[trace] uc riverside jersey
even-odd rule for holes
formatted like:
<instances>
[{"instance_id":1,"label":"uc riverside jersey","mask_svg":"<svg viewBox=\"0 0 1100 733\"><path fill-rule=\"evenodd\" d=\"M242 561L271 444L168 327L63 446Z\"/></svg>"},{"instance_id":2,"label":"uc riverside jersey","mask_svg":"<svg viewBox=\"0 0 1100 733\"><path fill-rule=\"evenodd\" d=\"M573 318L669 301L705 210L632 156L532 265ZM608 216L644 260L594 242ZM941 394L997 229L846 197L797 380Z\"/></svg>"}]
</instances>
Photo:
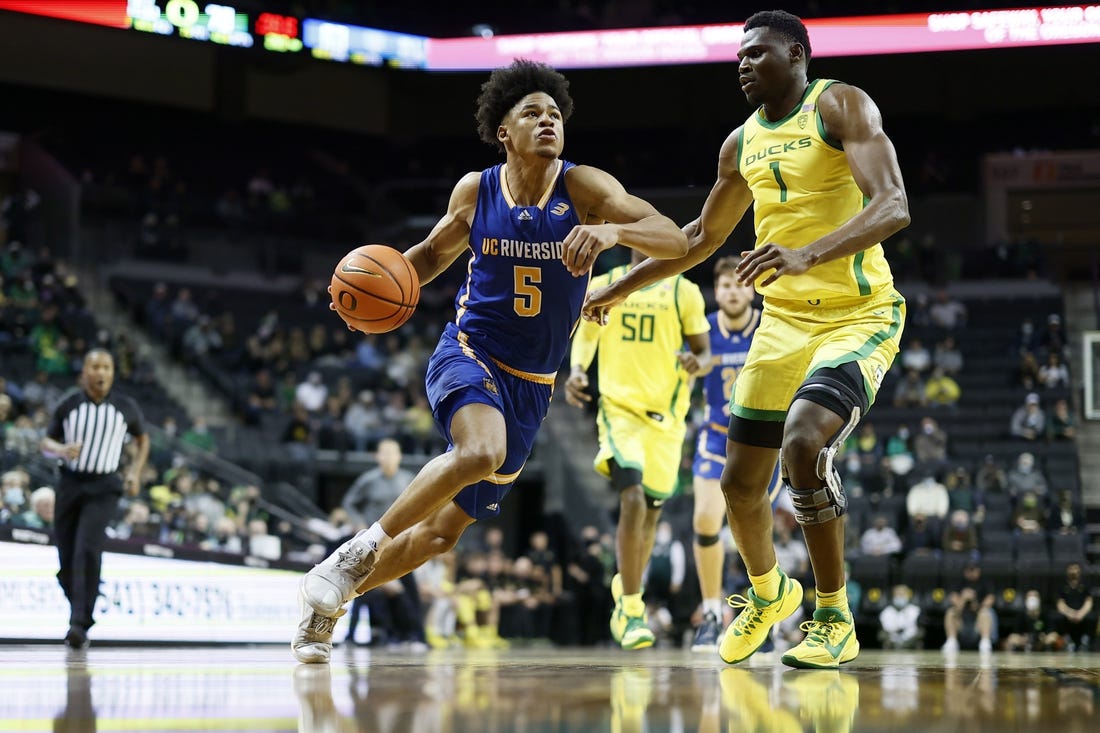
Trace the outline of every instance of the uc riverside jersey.
<instances>
[{"instance_id":1,"label":"uc riverside jersey","mask_svg":"<svg viewBox=\"0 0 1100 733\"><path fill-rule=\"evenodd\" d=\"M562 243L572 228L580 223L565 184L565 173L574 164L559 160L559 173L536 206L518 206L508 193L506 165L498 165L482 172L475 215L471 228L469 274L456 299L456 329L496 361L501 368L518 376L552 377L563 361L573 328L578 320L589 277L574 277L561 262Z\"/></svg>"}]
</instances>

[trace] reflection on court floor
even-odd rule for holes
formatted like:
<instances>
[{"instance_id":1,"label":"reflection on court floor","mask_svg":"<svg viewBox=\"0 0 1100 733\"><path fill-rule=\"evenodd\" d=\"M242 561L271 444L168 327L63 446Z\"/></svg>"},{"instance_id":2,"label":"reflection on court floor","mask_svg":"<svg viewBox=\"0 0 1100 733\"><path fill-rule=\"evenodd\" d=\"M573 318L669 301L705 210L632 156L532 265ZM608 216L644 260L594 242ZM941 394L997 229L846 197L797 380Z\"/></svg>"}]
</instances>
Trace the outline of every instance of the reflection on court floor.
<instances>
[{"instance_id":1,"label":"reflection on court floor","mask_svg":"<svg viewBox=\"0 0 1100 733\"><path fill-rule=\"evenodd\" d=\"M938 652L866 652L842 671L788 670L774 656L756 655L745 665L730 668L717 658L661 649L630 653L615 649L543 649L430 652L426 654L337 649L332 665L296 665L284 647L96 648L77 653L51 646L1 646L0 731L190 731L195 730L417 733L614 731L618 733L751 731L843 733L850 731L1053 731L1067 733L1100 731L1100 655L991 654L963 653L948 658Z\"/></svg>"}]
</instances>

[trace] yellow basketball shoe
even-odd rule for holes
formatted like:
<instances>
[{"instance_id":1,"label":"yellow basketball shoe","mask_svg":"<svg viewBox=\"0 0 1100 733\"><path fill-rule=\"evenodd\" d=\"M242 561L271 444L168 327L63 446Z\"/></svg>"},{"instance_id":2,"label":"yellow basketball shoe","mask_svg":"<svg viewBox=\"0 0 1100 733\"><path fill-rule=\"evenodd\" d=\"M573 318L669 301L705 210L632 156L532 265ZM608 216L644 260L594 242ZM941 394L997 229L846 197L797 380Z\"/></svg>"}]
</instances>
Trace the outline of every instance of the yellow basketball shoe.
<instances>
[{"instance_id":1,"label":"yellow basketball shoe","mask_svg":"<svg viewBox=\"0 0 1100 733\"><path fill-rule=\"evenodd\" d=\"M626 623L619 642L621 647L628 650L647 648L655 644L655 635L648 625L646 616L628 616L624 613Z\"/></svg>"},{"instance_id":2,"label":"yellow basketball shoe","mask_svg":"<svg viewBox=\"0 0 1100 733\"><path fill-rule=\"evenodd\" d=\"M801 606L804 592L800 583L779 570L781 578L779 596L773 601L762 600L750 587L747 597L736 594L726 600L731 607L742 609L738 615L725 631L719 649L720 657L729 664L741 662L757 651L765 642L773 625L787 618Z\"/></svg>"},{"instance_id":3,"label":"yellow basketball shoe","mask_svg":"<svg viewBox=\"0 0 1100 733\"><path fill-rule=\"evenodd\" d=\"M800 628L807 633L802 642L789 650L782 656L781 661L786 665L798 668L825 669L836 669L839 665L855 659L859 652L860 647L850 615L837 608L819 608L814 611L812 619L801 624Z\"/></svg>"},{"instance_id":4,"label":"yellow basketball shoe","mask_svg":"<svg viewBox=\"0 0 1100 733\"><path fill-rule=\"evenodd\" d=\"M619 641L621 648L630 650L651 647L655 642L655 635L648 625L647 611L644 603L637 597L621 598L616 608L619 610L623 625Z\"/></svg>"},{"instance_id":5,"label":"yellow basketball shoe","mask_svg":"<svg viewBox=\"0 0 1100 733\"><path fill-rule=\"evenodd\" d=\"M758 731L762 733L802 733L803 727L791 712L781 707L771 705L768 688L754 677L747 669L725 668L720 671L719 678L723 704L731 718L729 730Z\"/></svg>"},{"instance_id":6,"label":"yellow basketball shoe","mask_svg":"<svg viewBox=\"0 0 1100 733\"><path fill-rule=\"evenodd\" d=\"M834 670L815 670L784 676L785 685L798 693L800 715L804 724L808 722L815 733L850 733L853 729L859 702L859 681L855 675Z\"/></svg>"},{"instance_id":7,"label":"yellow basketball shoe","mask_svg":"<svg viewBox=\"0 0 1100 733\"><path fill-rule=\"evenodd\" d=\"M617 644L621 642L627 623L627 618L623 612L620 603L616 603L610 618L609 626L612 639Z\"/></svg>"}]
</instances>

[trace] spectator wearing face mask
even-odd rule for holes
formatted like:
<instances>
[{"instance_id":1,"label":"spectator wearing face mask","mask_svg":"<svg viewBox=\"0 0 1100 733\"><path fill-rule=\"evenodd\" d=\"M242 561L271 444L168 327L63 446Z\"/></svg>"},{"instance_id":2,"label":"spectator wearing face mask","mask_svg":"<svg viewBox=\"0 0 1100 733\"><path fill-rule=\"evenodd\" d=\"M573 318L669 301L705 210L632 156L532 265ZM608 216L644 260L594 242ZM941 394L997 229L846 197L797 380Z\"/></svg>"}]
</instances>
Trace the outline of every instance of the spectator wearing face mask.
<instances>
[{"instance_id":1,"label":"spectator wearing face mask","mask_svg":"<svg viewBox=\"0 0 1100 733\"><path fill-rule=\"evenodd\" d=\"M1066 399L1059 399L1055 403L1047 422L1047 439L1052 440L1073 440L1076 434L1075 418L1069 409L1069 405Z\"/></svg>"},{"instance_id":2,"label":"spectator wearing face mask","mask_svg":"<svg viewBox=\"0 0 1100 733\"><path fill-rule=\"evenodd\" d=\"M55 497L54 489L44 486L35 490L30 497L30 509L12 518L12 524L16 526L48 530L53 528Z\"/></svg>"},{"instance_id":3,"label":"spectator wearing face mask","mask_svg":"<svg viewBox=\"0 0 1100 733\"><path fill-rule=\"evenodd\" d=\"M885 456L893 473L900 476L908 474L912 470L914 463L914 459L910 443L910 431L908 425L901 424L896 432L888 438L885 449Z\"/></svg>"},{"instance_id":4,"label":"spectator wearing face mask","mask_svg":"<svg viewBox=\"0 0 1100 733\"><path fill-rule=\"evenodd\" d=\"M973 552L977 549L977 532L971 521L969 513L962 509L956 509L950 513L950 521L944 526L942 541L942 549L948 552L968 553Z\"/></svg>"},{"instance_id":5,"label":"spectator wearing face mask","mask_svg":"<svg viewBox=\"0 0 1100 733\"><path fill-rule=\"evenodd\" d=\"M1006 638L1005 651L1047 651L1056 650L1062 647L1061 637L1054 629L1047 614L1042 609L1041 597L1038 590L1027 590L1024 603L1025 611L1017 617L1012 633Z\"/></svg>"},{"instance_id":6,"label":"spectator wearing face mask","mask_svg":"<svg viewBox=\"0 0 1100 733\"><path fill-rule=\"evenodd\" d=\"M902 548L902 543L894 528L889 526L887 517L881 514L874 516L873 525L864 532L861 538L861 550L866 555L873 556L894 554L900 552Z\"/></svg>"},{"instance_id":7,"label":"spectator wearing face mask","mask_svg":"<svg viewBox=\"0 0 1100 733\"><path fill-rule=\"evenodd\" d=\"M1082 569L1079 563L1074 562L1066 566L1066 581L1060 591L1056 606L1059 615L1057 621L1058 630L1064 637L1069 651L1089 651L1091 643L1091 633L1096 627L1096 619L1092 616L1093 602L1089 586L1082 580Z\"/></svg>"},{"instance_id":8,"label":"spectator wearing face mask","mask_svg":"<svg viewBox=\"0 0 1100 733\"><path fill-rule=\"evenodd\" d=\"M923 631L919 623L921 611L918 605L912 603L912 591L905 585L898 585L893 587L891 604L882 609L879 615L881 630L879 636L884 649L918 649L922 647Z\"/></svg>"},{"instance_id":9,"label":"spectator wearing face mask","mask_svg":"<svg viewBox=\"0 0 1100 733\"><path fill-rule=\"evenodd\" d=\"M0 478L0 490L2 490L2 505L0 505L0 523L10 522L13 517L18 515L25 510L27 499L27 487L29 483L29 476L19 468L4 473Z\"/></svg>"},{"instance_id":10,"label":"spectator wearing face mask","mask_svg":"<svg viewBox=\"0 0 1100 733\"><path fill-rule=\"evenodd\" d=\"M948 436L933 417L927 416L921 420L920 432L913 438L913 446L918 466L928 470L938 470L946 463Z\"/></svg>"},{"instance_id":11,"label":"spectator wearing face mask","mask_svg":"<svg viewBox=\"0 0 1100 733\"><path fill-rule=\"evenodd\" d=\"M1008 485L1006 472L997 462L993 455L987 454L975 475L974 482L975 488L982 493L1000 493L1007 490Z\"/></svg>"},{"instance_id":12,"label":"spectator wearing face mask","mask_svg":"<svg viewBox=\"0 0 1100 733\"><path fill-rule=\"evenodd\" d=\"M924 516L940 519L944 518L949 510L949 496L945 486L932 475L925 475L922 479L911 486L906 497L906 508L909 516L913 517L919 514Z\"/></svg>"},{"instance_id":13,"label":"spectator wearing face mask","mask_svg":"<svg viewBox=\"0 0 1100 733\"><path fill-rule=\"evenodd\" d=\"M926 554L935 553L940 550L940 536L933 529L926 516L921 513L911 516L905 532L903 547L903 552L907 554L912 553Z\"/></svg>"},{"instance_id":14,"label":"spectator wearing face mask","mask_svg":"<svg viewBox=\"0 0 1100 733\"><path fill-rule=\"evenodd\" d=\"M944 628L946 641L942 648L945 653L952 654L958 652L961 648L972 649L976 646L980 652L987 653L993 650L993 641L996 636L997 620L993 607L995 599L993 584L982 577L981 566L971 561L964 567L963 576L949 592L949 605L944 616Z\"/></svg>"},{"instance_id":15,"label":"spectator wearing face mask","mask_svg":"<svg viewBox=\"0 0 1100 733\"><path fill-rule=\"evenodd\" d=\"M1016 508L1013 513L1012 520L1012 528L1021 533L1038 533L1043 531L1048 520L1046 508L1036 494L1031 491L1027 491L1020 497Z\"/></svg>"},{"instance_id":16,"label":"spectator wearing face mask","mask_svg":"<svg viewBox=\"0 0 1100 733\"><path fill-rule=\"evenodd\" d=\"M1030 440L1035 440L1045 434L1046 426L1046 417L1040 405L1040 398L1037 393L1031 392L1026 396L1024 404L1017 408L1013 414L1010 424L1010 434L1014 437Z\"/></svg>"},{"instance_id":17,"label":"spectator wearing face mask","mask_svg":"<svg viewBox=\"0 0 1100 733\"><path fill-rule=\"evenodd\" d=\"M1033 454L1026 452L1018 456L1016 466L1007 473L1007 483L1008 493L1014 498L1019 497L1026 493L1031 492L1039 496L1045 497L1048 492L1047 482L1041 471L1036 468Z\"/></svg>"}]
</instances>

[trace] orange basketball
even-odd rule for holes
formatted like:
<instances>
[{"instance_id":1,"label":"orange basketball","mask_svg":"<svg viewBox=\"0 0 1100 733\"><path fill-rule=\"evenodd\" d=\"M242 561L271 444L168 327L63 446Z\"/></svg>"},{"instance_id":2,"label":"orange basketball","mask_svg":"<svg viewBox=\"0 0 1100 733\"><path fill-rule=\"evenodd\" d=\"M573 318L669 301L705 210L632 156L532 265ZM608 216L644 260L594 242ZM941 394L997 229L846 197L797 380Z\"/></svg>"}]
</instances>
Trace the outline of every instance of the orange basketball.
<instances>
[{"instance_id":1,"label":"orange basketball","mask_svg":"<svg viewBox=\"0 0 1100 733\"><path fill-rule=\"evenodd\" d=\"M402 253L386 245L370 244L353 249L338 263L332 276L329 290L334 309L350 328L367 333L386 333L399 327L409 319L417 306L420 292L419 279L412 265Z\"/></svg>"}]
</instances>

